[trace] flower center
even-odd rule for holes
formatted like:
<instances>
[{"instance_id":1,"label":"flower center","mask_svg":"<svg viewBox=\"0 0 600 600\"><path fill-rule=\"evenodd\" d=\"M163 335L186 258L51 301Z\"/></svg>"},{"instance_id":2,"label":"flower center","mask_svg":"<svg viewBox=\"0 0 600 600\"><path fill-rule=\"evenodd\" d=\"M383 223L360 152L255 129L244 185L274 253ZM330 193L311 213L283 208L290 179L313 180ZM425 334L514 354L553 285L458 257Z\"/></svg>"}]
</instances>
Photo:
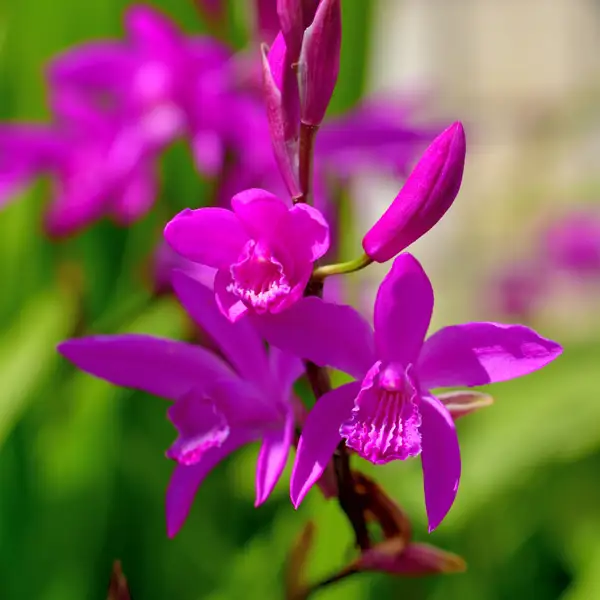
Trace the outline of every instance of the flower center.
<instances>
[{"instance_id":1,"label":"flower center","mask_svg":"<svg viewBox=\"0 0 600 600\"><path fill-rule=\"evenodd\" d=\"M214 402L208 398L198 397L191 393L180 399L171 406L168 412L169 418L177 429L179 434L177 439L171 447L166 452L167 457L175 460L180 464L188 466L195 464L201 459L206 452L213 448L220 447L229 437L230 429L227 419Z\"/></svg>"},{"instance_id":2,"label":"flower center","mask_svg":"<svg viewBox=\"0 0 600 600\"><path fill-rule=\"evenodd\" d=\"M418 390L409 373L410 367L406 369L399 365L390 365L380 371L381 362L374 365L365 378L360 392L356 399L351 418L341 426L340 433L346 440L347 445L368 460L376 464L382 464L394 460L401 460L419 455L421 449L421 435L419 429L422 421L418 407L419 399Z\"/></svg>"},{"instance_id":3,"label":"flower center","mask_svg":"<svg viewBox=\"0 0 600 600\"><path fill-rule=\"evenodd\" d=\"M241 259L231 267L232 282L226 289L235 294L245 303L255 309L259 313L267 312L271 308L280 300L291 292L291 287L284 272L283 266L272 254L269 248L263 242L251 240L246 244Z\"/></svg>"}]
</instances>

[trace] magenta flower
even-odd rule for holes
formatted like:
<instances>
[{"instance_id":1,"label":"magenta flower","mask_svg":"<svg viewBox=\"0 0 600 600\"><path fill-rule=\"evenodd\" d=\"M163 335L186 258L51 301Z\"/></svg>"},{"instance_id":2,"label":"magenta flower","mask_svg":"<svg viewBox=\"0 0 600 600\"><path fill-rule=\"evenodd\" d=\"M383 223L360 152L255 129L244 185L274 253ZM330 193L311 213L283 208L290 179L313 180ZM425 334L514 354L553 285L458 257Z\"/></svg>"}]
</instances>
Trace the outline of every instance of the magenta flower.
<instances>
[{"instance_id":1,"label":"magenta flower","mask_svg":"<svg viewBox=\"0 0 600 600\"><path fill-rule=\"evenodd\" d=\"M293 439L294 423L294 407L292 401L292 384L302 371L301 361L274 348L267 354L263 341L248 321L232 324L219 313L210 290L188 275L180 273L172 278L175 290L185 309L196 322L217 344L224 359L202 347L178 341L143 335L96 336L65 341L57 348L64 356L82 370L116 385L138 389L174 401L167 414L180 435L167 452L167 456L177 462L167 493L166 507L168 535L174 536L184 523L198 488L210 471L223 459L241 446L262 439L256 470L256 505L263 503L269 496L284 469Z\"/></svg>"},{"instance_id":2,"label":"magenta flower","mask_svg":"<svg viewBox=\"0 0 600 600\"><path fill-rule=\"evenodd\" d=\"M450 207L459 191L463 173L466 151L465 133L461 123L457 122L440 134L427 149L395 199L386 212L364 236L363 245L365 252L372 260L382 263L392 258L427 232L437 223Z\"/></svg>"},{"instance_id":3,"label":"magenta flower","mask_svg":"<svg viewBox=\"0 0 600 600\"><path fill-rule=\"evenodd\" d=\"M145 214L155 200L157 183L154 160L155 156L129 131L121 129L119 123L100 114L79 97L67 92L55 95L53 107L58 117L54 125L12 124L0 127L0 152L8 157L6 164L0 164L0 175L8 184L0 190L0 201L5 202L20 188L43 174L51 174L53 183L53 197L45 217L46 229L51 236L62 236L70 234L105 216L109 216L119 224L128 224Z\"/></svg>"},{"instance_id":4,"label":"magenta flower","mask_svg":"<svg viewBox=\"0 0 600 600\"><path fill-rule=\"evenodd\" d=\"M184 134L190 139L199 168L203 170L206 159L206 131L210 124L206 122L203 103L205 96L210 103L211 97L206 91L210 83L231 57L231 51L211 38L185 37L165 15L149 6L135 4L125 13L125 22L128 38L125 42L110 40L77 46L54 59L48 67L48 78L53 89L75 91L92 101L110 115L118 115L124 126L149 149L160 150ZM217 159L209 157L208 171L214 170L212 163Z\"/></svg>"},{"instance_id":5,"label":"magenta flower","mask_svg":"<svg viewBox=\"0 0 600 600\"><path fill-rule=\"evenodd\" d=\"M516 378L542 368L562 352L561 346L523 326L492 323L470 323L443 328L424 341L433 310L433 291L428 278L415 258L408 254L401 254L379 288L374 310L374 332L365 320L351 307L327 304L316 298L306 298L284 313L256 321L269 342L323 366L330 366L353 375L357 380L327 393L318 400L307 418L299 444L291 482L291 498L296 507L320 476L341 440L362 457L378 465L421 455L424 479L425 499L430 532L438 526L452 506L457 492L461 469L459 446L452 416L444 404L429 390L442 387L477 386Z\"/></svg>"},{"instance_id":6,"label":"magenta flower","mask_svg":"<svg viewBox=\"0 0 600 600\"><path fill-rule=\"evenodd\" d=\"M232 211L221 208L203 208L195 210L185 210L172 219L165 228L164 237L174 250L189 260L218 269L214 283L216 299L220 310L234 323L249 310L259 314L281 312L301 298L312 271L312 264L327 251L329 243L329 229L319 210L305 204L299 204L291 208L279 198L263 190L251 189L238 194L231 199Z\"/></svg>"}]
</instances>

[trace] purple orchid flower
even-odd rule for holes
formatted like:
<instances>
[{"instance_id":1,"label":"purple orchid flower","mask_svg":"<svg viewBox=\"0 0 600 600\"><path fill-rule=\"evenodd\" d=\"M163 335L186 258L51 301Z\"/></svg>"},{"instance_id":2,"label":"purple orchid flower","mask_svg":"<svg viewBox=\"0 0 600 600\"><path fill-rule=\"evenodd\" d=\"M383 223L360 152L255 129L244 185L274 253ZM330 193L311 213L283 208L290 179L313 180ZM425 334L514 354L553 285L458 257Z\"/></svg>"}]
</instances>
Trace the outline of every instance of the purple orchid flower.
<instances>
[{"instance_id":1,"label":"purple orchid flower","mask_svg":"<svg viewBox=\"0 0 600 600\"><path fill-rule=\"evenodd\" d=\"M179 273L173 276L173 284L180 301L193 319L217 344L223 358L202 347L178 341L137 334L92 337L68 340L59 345L60 353L82 370L116 385L138 389L173 401L167 413L180 435L167 452L167 456L178 462L167 490L166 509L168 535L172 537L178 532L186 519L199 486L212 469L227 456L243 445L262 439L256 470L256 505L263 503L269 496L284 469L293 440L295 410L292 395L292 385L302 372L302 364L297 358L276 349L266 351L263 341L248 320L233 324L222 316L215 305L211 290L187 274Z\"/></svg>"},{"instance_id":2,"label":"purple orchid flower","mask_svg":"<svg viewBox=\"0 0 600 600\"><path fill-rule=\"evenodd\" d=\"M317 298L306 298L284 313L255 320L269 342L323 366L330 366L351 374L358 380L327 393L318 400L307 418L298 447L291 482L291 501L297 506L320 476L341 440L362 457L378 465L421 455L424 479L425 500L430 532L438 526L451 508L457 492L461 469L459 446L452 414L430 390L441 387L476 386L517 378L541 368L556 358L563 349L525 326L490 323L470 323L443 328L424 341L431 318L434 298L431 283L417 260L408 253L397 257L379 289L374 308L374 332L365 320L351 307L327 304Z\"/></svg>"},{"instance_id":3,"label":"purple orchid flower","mask_svg":"<svg viewBox=\"0 0 600 600\"><path fill-rule=\"evenodd\" d=\"M302 203L291 207L279 198L263 190L251 189L238 194L231 199L232 211L221 208L186 209L173 218L165 228L165 238L174 250L189 260L218 269L214 282L216 299L220 309L233 323L250 310L260 314L281 312L301 298L312 272L312 264L327 251L329 244L329 228L321 213L312 207Z\"/></svg>"},{"instance_id":4,"label":"purple orchid flower","mask_svg":"<svg viewBox=\"0 0 600 600\"><path fill-rule=\"evenodd\" d=\"M203 103L205 98L210 103L212 96L207 93L212 81L219 76L219 71L231 59L231 51L212 38L184 36L166 16L149 6L135 5L126 12L125 24L128 35L128 42L106 41L79 46L61 55L51 62L48 69L48 77L53 88L73 90L92 99L99 108L107 107L110 114L118 113L120 117L150 149L162 149L180 136L187 135L191 140L199 170L213 172L221 154L221 148L208 145L210 121L206 119ZM217 159L207 149L218 153ZM209 116L215 107L209 106Z\"/></svg>"},{"instance_id":5,"label":"purple orchid flower","mask_svg":"<svg viewBox=\"0 0 600 600\"><path fill-rule=\"evenodd\" d=\"M0 127L0 150L9 158L5 164L0 164L0 174L7 183L0 191L0 200L6 203L19 187L26 185L33 179L47 173L53 177L53 198L45 218L46 231L53 236L68 235L105 216L109 216L120 224L126 225L143 216L155 200L157 184L153 152L149 152L131 130L124 129L112 120L102 116L79 97L64 91L53 98L53 107L57 117L54 125L11 124Z\"/></svg>"}]
</instances>

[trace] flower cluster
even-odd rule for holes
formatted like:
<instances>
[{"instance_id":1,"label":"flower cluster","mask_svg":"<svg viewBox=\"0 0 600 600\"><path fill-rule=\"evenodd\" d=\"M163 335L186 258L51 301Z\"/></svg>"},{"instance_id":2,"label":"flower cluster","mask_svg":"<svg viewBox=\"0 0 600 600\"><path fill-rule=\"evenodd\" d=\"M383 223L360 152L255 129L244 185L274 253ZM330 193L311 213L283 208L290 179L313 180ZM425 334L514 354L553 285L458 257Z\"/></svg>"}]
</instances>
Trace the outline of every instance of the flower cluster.
<instances>
[{"instance_id":1,"label":"flower cluster","mask_svg":"<svg viewBox=\"0 0 600 600\"><path fill-rule=\"evenodd\" d=\"M454 122L433 139L384 214L362 237L363 255L344 263L321 264L335 237L326 191L326 174L341 176L369 159L397 170L407 167L407 149L429 134L404 129L386 105L368 104L329 124L325 117L339 73L342 27L340 0L279 0L276 4L279 32L256 60L262 80L242 83L239 58L212 39L182 36L170 22L148 7L135 7L126 14L127 41L90 43L55 59L48 71L57 123L50 127L6 126L0 133L0 144L16 149L9 160L10 190L44 169L54 173L58 191L48 216L53 233L65 233L107 213L123 223L141 217L154 199L153 167L157 153L179 136L188 138L200 171L226 174L217 206L187 209L174 216L165 227L163 255L176 296L212 347L143 335L99 335L63 341L58 350L79 368L114 385L136 388L171 401L167 414L178 433L166 456L176 464L167 494L167 530L171 537L182 527L203 478L223 459L245 444L261 441L256 466L256 506L266 501L281 476L292 447L296 447L289 494L296 508L316 483L327 496L336 495L354 530L361 555L351 569L421 574L462 569L459 558L427 545L413 543L398 507L370 480L350 468L355 454L376 465L421 458L429 532L440 525L455 501L462 472L455 420L491 403L490 397L471 388L524 376L545 366L561 354L561 346L525 326L478 322L453 325L428 335L434 304L434 289L420 262L405 249L432 229L452 206L462 182L466 153L465 128ZM324 280L393 260L377 292L371 324L351 306L323 300ZM301 377L307 378L315 398L308 412L295 393L294 383ZM366 524L375 519L386 540L375 545ZM332 368L350 375L351 381L333 388L330 376ZM203 9L218 16L220 3L201 2ZM226 159L232 147L236 150L233 164ZM440 393L441 387L468 389Z\"/></svg>"},{"instance_id":2,"label":"flower cluster","mask_svg":"<svg viewBox=\"0 0 600 600\"><path fill-rule=\"evenodd\" d=\"M285 193L286 170L278 171L273 155L261 86L260 59L250 60L247 53L235 53L225 44L209 36L187 36L163 13L146 5L134 5L125 12L125 40L106 39L76 46L51 60L46 71L49 103L53 116L51 124L15 123L0 124L0 203L4 204L22 188L41 175L50 175L52 182L52 200L45 216L45 230L53 237L73 234L105 216L122 225L130 225L150 211L159 193L158 158L176 139L188 141L198 173L218 182L217 204L227 204L232 195L250 187L263 187L275 192ZM375 100L327 123L315 149L319 166L315 188L321 208L333 214L331 182L344 180L354 169L372 166L391 173L404 172L418 146L431 139L435 128L420 128L410 124L410 116L389 101ZM257 2L262 22L272 21L276 0ZM206 14L217 16L224 10L220 3L200 3ZM276 40L272 54L279 47Z\"/></svg>"}]
</instances>

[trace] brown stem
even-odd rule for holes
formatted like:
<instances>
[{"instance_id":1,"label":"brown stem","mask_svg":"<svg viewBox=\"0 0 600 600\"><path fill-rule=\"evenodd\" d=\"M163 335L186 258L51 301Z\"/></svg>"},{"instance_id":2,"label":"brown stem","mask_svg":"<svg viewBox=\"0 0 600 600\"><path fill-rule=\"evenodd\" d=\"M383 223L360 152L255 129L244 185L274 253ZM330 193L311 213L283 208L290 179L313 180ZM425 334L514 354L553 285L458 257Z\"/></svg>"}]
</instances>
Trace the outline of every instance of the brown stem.
<instances>
[{"instance_id":1,"label":"brown stem","mask_svg":"<svg viewBox=\"0 0 600 600\"><path fill-rule=\"evenodd\" d=\"M318 130L318 126L301 123L300 128L299 151L299 182L302 195L294 199L294 203L305 202L310 204L312 190L311 187L313 164L314 144Z\"/></svg>"},{"instance_id":2,"label":"brown stem","mask_svg":"<svg viewBox=\"0 0 600 600\"><path fill-rule=\"evenodd\" d=\"M357 568L350 566L335 574L324 579L312 585L303 593L302 597L303 599L307 598L312 594L330 585L334 584L360 572Z\"/></svg>"}]
</instances>

